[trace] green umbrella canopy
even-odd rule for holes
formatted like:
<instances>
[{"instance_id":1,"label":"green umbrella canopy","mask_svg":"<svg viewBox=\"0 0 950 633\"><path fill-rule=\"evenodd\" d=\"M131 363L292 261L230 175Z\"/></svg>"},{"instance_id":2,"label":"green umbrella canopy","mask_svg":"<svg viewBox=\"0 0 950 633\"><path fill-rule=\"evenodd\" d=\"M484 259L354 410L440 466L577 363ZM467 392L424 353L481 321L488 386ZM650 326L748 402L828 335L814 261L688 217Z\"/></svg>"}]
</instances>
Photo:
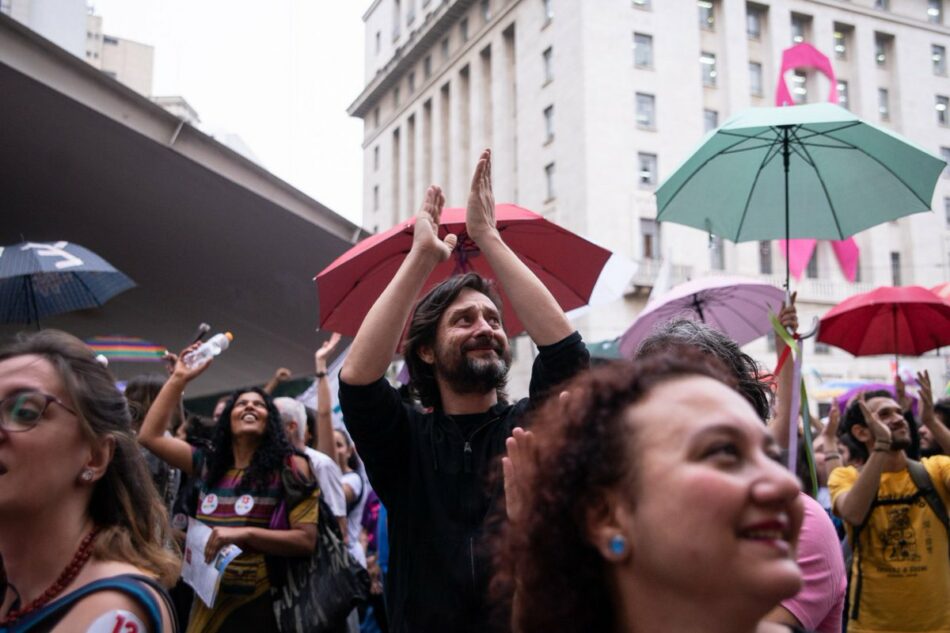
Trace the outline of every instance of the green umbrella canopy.
<instances>
[{"instance_id":1,"label":"green umbrella canopy","mask_svg":"<svg viewBox=\"0 0 950 633\"><path fill-rule=\"evenodd\" d=\"M869 227L915 213L929 210L936 182L946 163L891 131L863 122L846 109L827 103L750 109L736 115L715 131L710 132L695 151L657 188L658 219L695 227L737 242L788 238L844 239ZM784 155L788 154L787 202Z\"/></svg>"}]
</instances>

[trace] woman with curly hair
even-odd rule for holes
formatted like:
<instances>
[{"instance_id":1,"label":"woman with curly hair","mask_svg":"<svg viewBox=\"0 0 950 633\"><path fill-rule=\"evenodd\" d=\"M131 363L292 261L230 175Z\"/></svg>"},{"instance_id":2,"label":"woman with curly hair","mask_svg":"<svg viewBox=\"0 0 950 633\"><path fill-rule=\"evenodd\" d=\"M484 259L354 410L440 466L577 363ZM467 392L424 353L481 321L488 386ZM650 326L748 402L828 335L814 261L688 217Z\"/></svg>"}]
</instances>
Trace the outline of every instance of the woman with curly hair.
<instances>
[{"instance_id":1,"label":"woman with curly hair","mask_svg":"<svg viewBox=\"0 0 950 633\"><path fill-rule=\"evenodd\" d=\"M128 630L156 633L174 631L174 616L164 591L178 576L180 559L168 540L168 520L131 432L129 410L110 373L82 341L62 331L46 330L24 335L0 348L0 630L5 633Z\"/></svg>"},{"instance_id":2,"label":"woman with curly hair","mask_svg":"<svg viewBox=\"0 0 950 633\"><path fill-rule=\"evenodd\" d=\"M749 633L790 630L762 619L783 598L797 593L802 579L793 554L803 514L797 480L777 462L778 447L750 405L736 391L723 366L686 348L648 358L638 365L616 364L594 369L569 382L562 397L549 399L532 415L532 432L516 431L504 462L509 519L502 528L493 591L499 600L513 602L511 628L518 633L583 632L593 631L646 633L675 631Z\"/></svg>"},{"instance_id":3,"label":"woman with curly hair","mask_svg":"<svg viewBox=\"0 0 950 633\"><path fill-rule=\"evenodd\" d=\"M229 399L216 423L211 449L206 452L164 432L187 384L206 369L211 362L189 369L180 359L196 346L182 351L172 373L149 410L138 436L143 445L165 461L189 475L196 474L202 480L196 518L213 529L204 554L209 563L223 546L234 544L244 550L225 570L214 608L209 608L199 600L194 601L188 627L188 633L211 633L235 631L276 632L265 556L290 557L310 555L315 549L318 491L307 459L295 454L283 430L280 415L269 395L257 388L237 390ZM271 529L282 500L289 497L288 482L295 487L293 498L300 498L300 487L307 491L302 501L286 510L290 529Z\"/></svg>"}]
</instances>

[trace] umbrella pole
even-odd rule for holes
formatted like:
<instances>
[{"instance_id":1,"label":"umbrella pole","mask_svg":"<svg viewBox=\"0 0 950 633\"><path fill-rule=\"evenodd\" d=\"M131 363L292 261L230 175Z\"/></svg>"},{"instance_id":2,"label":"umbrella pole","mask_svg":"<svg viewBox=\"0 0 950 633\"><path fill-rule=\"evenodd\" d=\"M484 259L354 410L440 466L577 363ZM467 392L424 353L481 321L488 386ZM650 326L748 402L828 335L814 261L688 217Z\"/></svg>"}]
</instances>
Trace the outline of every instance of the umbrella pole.
<instances>
[{"instance_id":1,"label":"umbrella pole","mask_svg":"<svg viewBox=\"0 0 950 633\"><path fill-rule=\"evenodd\" d=\"M35 296L35 291L33 287L32 280L28 277L26 282L31 306L36 323L37 331L41 331L41 328Z\"/></svg>"},{"instance_id":2,"label":"umbrella pole","mask_svg":"<svg viewBox=\"0 0 950 633\"><path fill-rule=\"evenodd\" d=\"M893 304L892 309L893 338L895 352L895 380L899 375L899 356L898 337L897 314L897 306Z\"/></svg>"},{"instance_id":3,"label":"umbrella pole","mask_svg":"<svg viewBox=\"0 0 950 633\"><path fill-rule=\"evenodd\" d=\"M785 287L787 296L790 292L790 244L789 177L790 158L789 139L789 126L782 126L783 132L782 143L783 165L784 170L785 224L785 238L786 274Z\"/></svg>"}]
</instances>

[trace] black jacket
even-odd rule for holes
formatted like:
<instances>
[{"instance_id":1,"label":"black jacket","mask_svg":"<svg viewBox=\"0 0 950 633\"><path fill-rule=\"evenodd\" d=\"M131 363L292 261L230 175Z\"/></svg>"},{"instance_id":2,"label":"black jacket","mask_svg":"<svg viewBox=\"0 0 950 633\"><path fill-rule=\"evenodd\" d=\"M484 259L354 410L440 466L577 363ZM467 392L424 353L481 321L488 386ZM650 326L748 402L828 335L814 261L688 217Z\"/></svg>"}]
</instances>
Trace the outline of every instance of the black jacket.
<instances>
[{"instance_id":1,"label":"black jacket","mask_svg":"<svg viewBox=\"0 0 950 633\"><path fill-rule=\"evenodd\" d=\"M505 452L504 443L531 405L531 399L523 399L516 404L498 403L482 416L467 416L464 425L439 411L424 414L403 403L397 391L383 379L359 388L340 382L339 399L347 427L354 440L375 491L388 512L390 558L386 589L391 631L398 633L486 631L488 627L487 587L491 572L485 542L485 522L492 510L503 509L503 486L498 457ZM532 370L530 393L534 400L587 366L590 358L578 332L559 342L540 348Z\"/></svg>"}]
</instances>

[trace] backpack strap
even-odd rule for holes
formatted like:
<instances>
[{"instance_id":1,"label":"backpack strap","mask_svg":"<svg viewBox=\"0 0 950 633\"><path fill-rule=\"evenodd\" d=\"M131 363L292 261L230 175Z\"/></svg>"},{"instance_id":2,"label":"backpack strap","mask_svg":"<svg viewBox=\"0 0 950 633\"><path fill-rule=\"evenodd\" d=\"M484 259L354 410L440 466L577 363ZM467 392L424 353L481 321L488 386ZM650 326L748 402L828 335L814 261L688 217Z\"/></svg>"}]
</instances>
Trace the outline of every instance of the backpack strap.
<instances>
[{"instance_id":1,"label":"backpack strap","mask_svg":"<svg viewBox=\"0 0 950 633\"><path fill-rule=\"evenodd\" d=\"M934 486L931 478L925 466L919 461L908 459L907 462L908 471L912 480L932 510L943 525L950 539L950 519L945 505Z\"/></svg>"},{"instance_id":2,"label":"backpack strap","mask_svg":"<svg viewBox=\"0 0 950 633\"><path fill-rule=\"evenodd\" d=\"M26 616L9 629L11 633L26 633L43 624L52 625L67 615L68 611L83 598L91 594L103 591L119 591L133 598L144 610L149 627L153 633L161 633L164 629L161 606L149 589L153 589L160 597L166 608L173 631L179 633L174 608L166 591L157 581L146 576L134 574L124 574L115 577L98 580L83 586L39 610Z\"/></svg>"}]
</instances>

